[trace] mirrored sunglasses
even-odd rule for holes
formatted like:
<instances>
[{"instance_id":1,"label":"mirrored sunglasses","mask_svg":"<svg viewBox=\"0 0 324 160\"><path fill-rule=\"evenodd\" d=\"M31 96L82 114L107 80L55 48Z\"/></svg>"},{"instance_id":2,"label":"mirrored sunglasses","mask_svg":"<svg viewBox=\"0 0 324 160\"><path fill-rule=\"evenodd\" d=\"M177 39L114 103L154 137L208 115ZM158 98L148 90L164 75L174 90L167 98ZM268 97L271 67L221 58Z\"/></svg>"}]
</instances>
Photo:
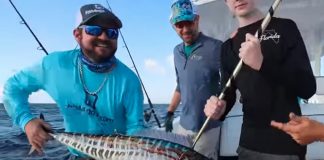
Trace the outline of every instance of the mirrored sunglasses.
<instances>
[{"instance_id":1,"label":"mirrored sunglasses","mask_svg":"<svg viewBox=\"0 0 324 160\"><path fill-rule=\"evenodd\" d=\"M108 28L103 28L99 26L94 26L84 25L79 27L80 28L84 28L86 33L89 35L96 36L100 36L102 33L103 32L106 34L109 39L117 39L118 37L118 29L110 28L106 29Z\"/></svg>"}]
</instances>

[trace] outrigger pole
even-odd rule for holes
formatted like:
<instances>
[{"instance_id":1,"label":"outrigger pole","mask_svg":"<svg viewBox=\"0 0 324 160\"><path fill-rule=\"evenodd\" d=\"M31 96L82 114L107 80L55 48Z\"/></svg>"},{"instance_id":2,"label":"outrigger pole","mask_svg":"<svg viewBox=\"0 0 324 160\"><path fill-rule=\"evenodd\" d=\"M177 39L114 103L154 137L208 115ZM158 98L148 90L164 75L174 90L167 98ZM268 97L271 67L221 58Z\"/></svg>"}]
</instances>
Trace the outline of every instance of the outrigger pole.
<instances>
[{"instance_id":1,"label":"outrigger pole","mask_svg":"<svg viewBox=\"0 0 324 160\"><path fill-rule=\"evenodd\" d=\"M263 32L268 25L270 21L274 14L274 13L281 1L282 0L275 0L273 4L270 8L267 15L262 22L261 27L262 28L259 28L255 34L255 37L259 37L260 34L261 36ZM243 64L243 60L241 59L235 68L231 76L227 82L219 97L220 100L224 99L225 94L231 85L231 82L235 79L241 68ZM210 117L208 117L204 123L202 127L198 133L194 141L192 148L194 148L202 133L206 127L210 119ZM262 40L261 38L260 41Z\"/></svg>"},{"instance_id":2,"label":"outrigger pole","mask_svg":"<svg viewBox=\"0 0 324 160\"><path fill-rule=\"evenodd\" d=\"M119 32L121 36L121 37L126 49L131 60L136 73L142 86L146 96L148 102L150 107L151 111L150 113L145 112L144 116L144 117L147 122L150 118L152 112L153 114L153 115L157 123L159 128L161 128L161 125L153 108L153 105L149 97L143 82L142 81L142 80L136 66L129 49L122 33L120 29L119 28ZM106 2L110 11L112 11L112 8L111 8L109 3L108 0L106 0Z\"/></svg>"},{"instance_id":3,"label":"outrigger pole","mask_svg":"<svg viewBox=\"0 0 324 160\"><path fill-rule=\"evenodd\" d=\"M33 32L25 20L19 12L11 0L9 0L9 1L15 10L17 14L18 14L22 21L21 20L21 24L24 24L28 29L35 39L39 45L38 49L41 50L43 50L47 56L48 54L48 53L45 48L44 48L42 44L38 39L37 37Z\"/></svg>"}]
</instances>

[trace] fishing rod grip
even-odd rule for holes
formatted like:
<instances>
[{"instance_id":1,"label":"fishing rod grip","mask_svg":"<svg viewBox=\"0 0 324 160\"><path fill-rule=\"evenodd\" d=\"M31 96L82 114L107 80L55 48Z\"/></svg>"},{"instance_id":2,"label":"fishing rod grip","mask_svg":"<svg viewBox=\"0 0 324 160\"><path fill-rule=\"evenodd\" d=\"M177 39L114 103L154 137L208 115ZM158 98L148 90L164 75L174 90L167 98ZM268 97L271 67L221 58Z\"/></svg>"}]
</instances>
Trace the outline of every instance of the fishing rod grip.
<instances>
[{"instance_id":1,"label":"fishing rod grip","mask_svg":"<svg viewBox=\"0 0 324 160\"><path fill-rule=\"evenodd\" d=\"M261 28L255 33L255 37L259 38L259 34L262 34L265 29L268 25L271 19L274 14L275 10L277 9L279 5L282 0L275 0L273 4L270 8L268 12L266 17L263 20L261 26ZM220 101L221 100L224 98L225 94L224 94L226 90L230 87L231 83L231 81L235 79L235 78L239 72L243 64L243 60L241 58L239 62L237 65L234 70L232 75L227 82L225 87L219 97ZM197 142L198 141L210 120L210 117L207 117L202 127L199 131L194 141L192 148L194 148Z\"/></svg>"}]
</instances>

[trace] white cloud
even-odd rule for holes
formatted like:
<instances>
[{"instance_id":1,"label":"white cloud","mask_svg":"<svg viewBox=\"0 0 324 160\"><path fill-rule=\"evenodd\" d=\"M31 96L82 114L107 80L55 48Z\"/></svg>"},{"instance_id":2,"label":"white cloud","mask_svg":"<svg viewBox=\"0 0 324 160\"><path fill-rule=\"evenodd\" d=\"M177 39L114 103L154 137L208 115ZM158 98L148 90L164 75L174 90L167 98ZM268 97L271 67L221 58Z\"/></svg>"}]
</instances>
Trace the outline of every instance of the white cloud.
<instances>
[{"instance_id":1,"label":"white cloud","mask_svg":"<svg viewBox=\"0 0 324 160\"><path fill-rule=\"evenodd\" d=\"M168 55L166 60L169 65L173 68L174 68L174 58L173 54L170 54Z\"/></svg>"},{"instance_id":2,"label":"white cloud","mask_svg":"<svg viewBox=\"0 0 324 160\"><path fill-rule=\"evenodd\" d=\"M144 61L145 69L152 73L160 75L166 75L166 70L163 66L159 64L159 62L153 59L147 59Z\"/></svg>"}]
</instances>

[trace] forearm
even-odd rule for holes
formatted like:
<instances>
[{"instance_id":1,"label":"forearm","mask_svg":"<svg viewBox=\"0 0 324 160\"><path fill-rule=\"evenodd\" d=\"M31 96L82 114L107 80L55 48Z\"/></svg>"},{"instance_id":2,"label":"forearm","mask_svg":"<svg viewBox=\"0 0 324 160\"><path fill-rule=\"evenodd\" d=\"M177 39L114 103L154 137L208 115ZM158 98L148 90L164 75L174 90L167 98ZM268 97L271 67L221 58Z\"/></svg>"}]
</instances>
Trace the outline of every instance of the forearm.
<instances>
[{"instance_id":1,"label":"forearm","mask_svg":"<svg viewBox=\"0 0 324 160\"><path fill-rule=\"evenodd\" d=\"M319 141L324 142L324 124L322 123L320 123L319 126Z\"/></svg>"},{"instance_id":2,"label":"forearm","mask_svg":"<svg viewBox=\"0 0 324 160\"><path fill-rule=\"evenodd\" d=\"M307 58L288 57L285 59L290 59L285 62L285 64L280 65L276 64L270 59L264 58L260 71L263 76L270 81L286 87L292 92L296 94L299 97L306 99L310 98L315 92L316 90L316 81ZM295 60L298 59L300 60Z\"/></svg>"},{"instance_id":3,"label":"forearm","mask_svg":"<svg viewBox=\"0 0 324 160\"><path fill-rule=\"evenodd\" d=\"M308 143L310 143L316 141L324 141L324 124L318 121L311 119L303 117L302 117L300 121L299 128L297 127L295 127L299 130L294 134L298 134L302 135L299 137L303 137L306 141ZM308 140L309 139L311 140Z\"/></svg>"},{"instance_id":4,"label":"forearm","mask_svg":"<svg viewBox=\"0 0 324 160\"><path fill-rule=\"evenodd\" d=\"M226 106L224 114L220 117L221 122L222 121L225 120L227 114L230 112L234 105L236 101L236 89L235 82L232 78L231 83L231 85L227 87L226 86L227 82L230 80L231 74L232 72L227 69L222 69L221 84L222 91L224 95L224 98L221 100L224 100L226 102Z\"/></svg>"},{"instance_id":5,"label":"forearm","mask_svg":"<svg viewBox=\"0 0 324 160\"><path fill-rule=\"evenodd\" d=\"M222 92L224 92L223 94L225 95L223 100L227 101L226 102L226 106L225 111L221 118L219 119L223 121L226 117L226 116L230 111L234 105L236 101L236 88L234 84L234 81L232 80L231 84L232 85L226 88L225 86L230 77L229 74L223 73L224 77L223 76L224 80L223 78L222 83L223 88L224 88Z\"/></svg>"},{"instance_id":6,"label":"forearm","mask_svg":"<svg viewBox=\"0 0 324 160\"><path fill-rule=\"evenodd\" d=\"M235 67L239 59L232 59L234 58L230 56L232 53L231 46L232 48L231 40L227 40L223 45L222 47L221 60L221 88L224 95L224 96L223 100L226 101L226 106L225 111L221 118L219 119L223 121L228 113L229 113L236 101L236 90L237 88L235 84L235 80L233 78L230 86L226 88L226 85L230 78L234 70L234 65Z\"/></svg>"},{"instance_id":7,"label":"forearm","mask_svg":"<svg viewBox=\"0 0 324 160\"><path fill-rule=\"evenodd\" d=\"M224 100L226 101L226 106L224 114L222 115L220 119L221 121L225 120L225 119L227 115L233 107L236 101L236 96L235 89L232 87L231 87L225 92L225 96Z\"/></svg>"},{"instance_id":8,"label":"forearm","mask_svg":"<svg viewBox=\"0 0 324 160\"><path fill-rule=\"evenodd\" d=\"M4 87L3 103L6 110L9 116L11 117L14 124L19 126L24 132L25 130L25 125L31 120L36 117L31 114L29 107L28 98L31 93L21 88L20 83L16 76L9 78Z\"/></svg>"},{"instance_id":9,"label":"forearm","mask_svg":"<svg viewBox=\"0 0 324 160\"><path fill-rule=\"evenodd\" d=\"M168 107L167 111L170 112L174 112L178 106L181 100L181 95L179 91L175 91L173 95L172 99Z\"/></svg>"}]
</instances>

